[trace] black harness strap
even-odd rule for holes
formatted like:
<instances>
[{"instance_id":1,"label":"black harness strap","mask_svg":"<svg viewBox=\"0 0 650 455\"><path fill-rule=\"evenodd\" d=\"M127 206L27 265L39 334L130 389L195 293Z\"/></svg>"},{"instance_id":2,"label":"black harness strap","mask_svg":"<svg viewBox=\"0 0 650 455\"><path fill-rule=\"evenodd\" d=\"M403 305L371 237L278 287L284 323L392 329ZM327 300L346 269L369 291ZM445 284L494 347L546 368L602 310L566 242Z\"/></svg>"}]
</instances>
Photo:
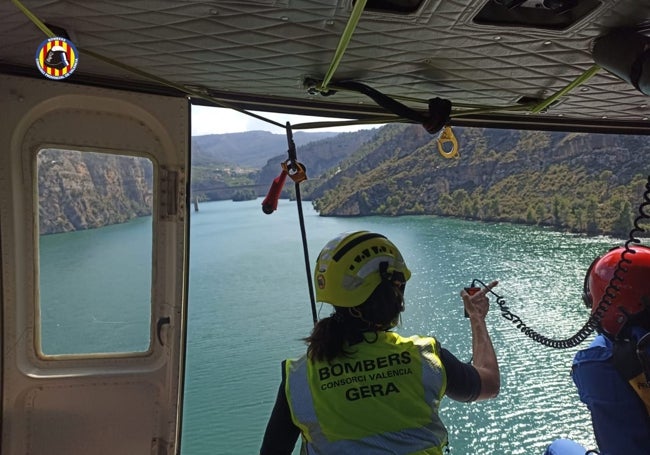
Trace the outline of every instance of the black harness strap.
<instances>
[{"instance_id":1,"label":"black harness strap","mask_svg":"<svg viewBox=\"0 0 650 455\"><path fill-rule=\"evenodd\" d=\"M428 100L429 113L426 115L407 106L372 88L359 82L353 81L338 81L332 84L332 86L359 92L371 98L379 105L391 112L399 116L413 121L422 124L429 133L434 134L441 130L445 125L449 123L450 119L452 105L451 101L437 97Z\"/></svg>"}]
</instances>

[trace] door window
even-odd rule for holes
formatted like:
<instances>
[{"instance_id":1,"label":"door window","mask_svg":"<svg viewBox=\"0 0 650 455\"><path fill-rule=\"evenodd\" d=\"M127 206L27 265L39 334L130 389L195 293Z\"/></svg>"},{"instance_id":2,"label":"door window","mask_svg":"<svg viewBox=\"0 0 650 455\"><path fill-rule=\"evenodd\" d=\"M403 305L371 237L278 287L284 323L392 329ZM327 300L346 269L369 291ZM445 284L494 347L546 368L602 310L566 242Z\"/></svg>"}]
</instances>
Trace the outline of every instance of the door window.
<instances>
[{"instance_id":1,"label":"door window","mask_svg":"<svg viewBox=\"0 0 650 455\"><path fill-rule=\"evenodd\" d=\"M152 257L153 162L147 158L72 150L44 149L37 154L39 246L39 295L37 301L39 318L38 331L40 353L46 356L144 352L150 349Z\"/></svg>"}]
</instances>

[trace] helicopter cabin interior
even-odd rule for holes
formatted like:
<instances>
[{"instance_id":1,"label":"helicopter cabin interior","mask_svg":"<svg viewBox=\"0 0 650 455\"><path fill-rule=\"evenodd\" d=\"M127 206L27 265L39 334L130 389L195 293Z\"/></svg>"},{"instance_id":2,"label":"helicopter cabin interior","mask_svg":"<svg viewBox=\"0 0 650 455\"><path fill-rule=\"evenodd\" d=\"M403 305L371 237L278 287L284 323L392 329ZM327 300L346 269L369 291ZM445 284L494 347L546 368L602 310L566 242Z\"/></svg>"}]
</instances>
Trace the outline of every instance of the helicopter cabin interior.
<instances>
[{"instance_id":1,"label":"helicopter cabin interior","mask_svg":"<svg viewBox=\"0 0 650 455\"><path fill-rule=\"evenodd\" d=\"M190 160L191 105L224 107L264 119L264 112L327 117L329 122L293 125L294 130L349 124L421 123L434 135L449 126L469 126L650 135L650 24L650 1L631 0L277 0L209 1L136 0L127 2L95 2L60 0L7 0L0 3L0 240L1 425L0 452L5 455L136 454L180 454L187 323L188 267L188 175ZM140 346L127 350L117 343L58 351L50 349L40 321L46 312L39 287L39 257L38 156L50 149L142 158L153 177L150 277Z\"/></svg>"}]
</instances>

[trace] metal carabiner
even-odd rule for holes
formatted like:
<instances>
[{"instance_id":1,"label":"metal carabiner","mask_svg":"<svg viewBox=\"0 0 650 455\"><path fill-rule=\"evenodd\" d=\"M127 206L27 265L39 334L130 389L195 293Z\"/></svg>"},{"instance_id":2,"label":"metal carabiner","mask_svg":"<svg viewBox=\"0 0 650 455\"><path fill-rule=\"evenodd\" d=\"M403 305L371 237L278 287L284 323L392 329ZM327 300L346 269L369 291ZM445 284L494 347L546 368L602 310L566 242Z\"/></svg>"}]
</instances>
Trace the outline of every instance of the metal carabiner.
<instances>
[{"instance_id":1,"label":"metal carabiner","mask_svg":"<svg viewBox=\"0 0 650 455\"><path fill-rule=\"evenodd\" d=\"M291 159L288 159L281 164L282 168L286 173L295 183L299 183L307 179L306 171L304 165L296 161L292 161Z\"/></svg>"},{"instance_id":2,"label":"metal carabiner","mask_svg":"<svg viewBox=\"0 0 650 455\"><path fill-rule=\"evenodd\" d=\"M459 157L458 148L458 143L456 138L450 126L446 125L443 129L438 137L437 144L440 155L447 159ZM443 144L449 142L453 145L451 151L446 151L443 146Z\"/></svg>"}]
</instances>

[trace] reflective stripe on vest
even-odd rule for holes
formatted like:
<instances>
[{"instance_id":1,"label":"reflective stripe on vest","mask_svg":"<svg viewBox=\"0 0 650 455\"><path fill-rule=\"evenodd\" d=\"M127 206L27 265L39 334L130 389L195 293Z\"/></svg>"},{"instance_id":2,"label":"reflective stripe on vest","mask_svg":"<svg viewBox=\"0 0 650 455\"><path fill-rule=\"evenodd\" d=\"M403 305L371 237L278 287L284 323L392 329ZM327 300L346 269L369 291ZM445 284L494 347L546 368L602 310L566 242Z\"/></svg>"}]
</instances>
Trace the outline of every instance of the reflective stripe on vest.
<instances>
[{"instance_id":1,"label":"reflective stripe on vest","mask_svg":"<svg viewBox=\"0 0 650 455\"><path fill-rule=\"evenodd\" d=\"M641 331L639 328L636 333L638 340L636 348L637 357L642 371L639 375L629 380L630 384L642 401L646 408L649 416L650 414L650 332Z\"/></svg>"},{"instance_id":2,"label":"reflective stripe on vest","mask_svg":"<svg viewBox=\"0 0 650 455\"><path fill-rule=\"evenodd\" d=\"M637 376L629 380L630 384L641 400L645 406L649 416L650 414L650 382L646 377L645 373L641 373Z\"/></svg>"},{"instance_id":3,"label":"reflective stripe on vest","mask_svg":"<svg viewBox=\"0 0 650 455\"><path fill-rule=\"evenodd\" d=\"M293 421L302 431L305 453L322 455L337 454L424 454L439 455L447 441L447 431L437 415L438 408L446 387L446 375L438 354L439 348L436 340L428 337L416 337L404 338L392 332L381 332L375 343L361 343L349 349L354 353L349 357L342 357L332 362L310 362L305 355L296 361L286 361L286 393Z\"/></svg>"}]
</instances>

